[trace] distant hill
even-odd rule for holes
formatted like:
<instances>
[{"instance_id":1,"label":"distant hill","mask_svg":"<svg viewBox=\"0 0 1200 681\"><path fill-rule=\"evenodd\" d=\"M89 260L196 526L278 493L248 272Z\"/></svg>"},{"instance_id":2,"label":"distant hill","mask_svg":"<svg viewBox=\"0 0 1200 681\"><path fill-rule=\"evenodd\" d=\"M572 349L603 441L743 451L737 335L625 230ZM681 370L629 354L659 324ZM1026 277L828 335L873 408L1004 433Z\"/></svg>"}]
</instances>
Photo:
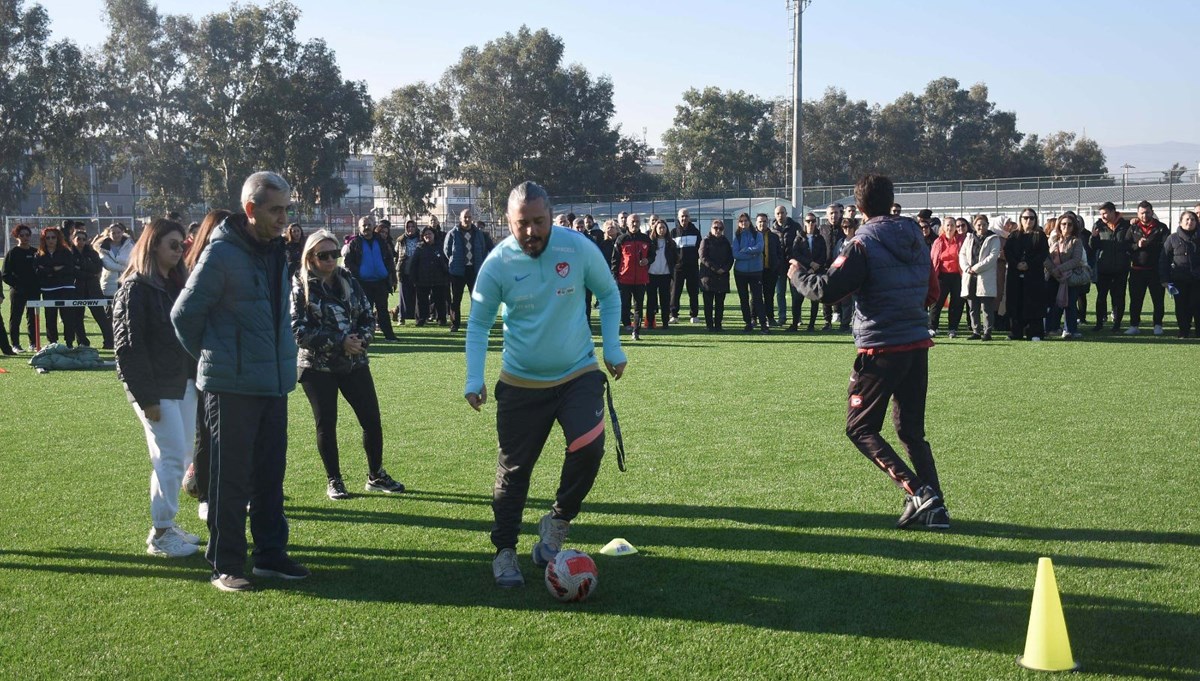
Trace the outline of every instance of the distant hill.
<instances>
[{"instance_id":1,"label":"distant hill","mask_svg":"<svg viewBox=\"0 0 1200 681\"><path fill-rule=\"evenodd\" d=\"M1142 144L1111 146L1102 146L1106 159L1106 164L1111 174L1116 175L1121 173L1121 166L1128 164L1136 167L1130 171L1131 174L1152 171L1163 171L1170 168L1177 161L1194 172L1200 162L1200 144L1179 142L1164 142L1153 144Z\"/></svg>"}]
</instances>

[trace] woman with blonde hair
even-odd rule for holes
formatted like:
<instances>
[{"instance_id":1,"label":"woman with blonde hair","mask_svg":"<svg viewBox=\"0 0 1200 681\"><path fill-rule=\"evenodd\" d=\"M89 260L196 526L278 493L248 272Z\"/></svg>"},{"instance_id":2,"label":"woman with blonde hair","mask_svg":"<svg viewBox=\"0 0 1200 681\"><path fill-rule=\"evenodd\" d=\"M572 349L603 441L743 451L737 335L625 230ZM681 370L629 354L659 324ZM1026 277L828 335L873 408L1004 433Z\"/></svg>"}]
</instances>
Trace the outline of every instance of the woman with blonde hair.
<instances>
[{"instance_id":1,"label":"woman with blonde hair","mask_svg":"<svg viewBox=\"0 0 1200 681\"><path fill-rule=\"evenodd\" d=\"M1059 237L1050 248L1049 257L1045 261L1045 268L1052 287L1052 303L1050 315L1046 325L1048 329L1060 328L1065 310L1066 324L1061 333L1063 339L1083 337L1077 330L1078 319L1077 300L1090 282L1090 272L1087 267L1086 254L1082 241L1079 237L1080 224L1072 213L1062 215L1057 222Z\"/></svg>"},{"instance_id":2,"label":"woman with blonde hair","mask_svg":"<svg viewBox=\"0 0 1200 681\"><path fill-rule=\"evenodd\" d=\"M116 369L136 414L144 428L153 469L150 481L150 500L152 528L146 540L148 554L170 557L180 557L197 553L200 539L175 525L181 482L193 456L196 416L197 392L195 387L196 363L178 341L170 317L172 306L186 282L187 271L182 262L183 243L187 233L180 223L159 218L145 228L131 252L114 301L114 330Z\"/></svg>"},{"instance_id":3,"label":"woman with blonde hair","mask_svg":"<svg viewBox=\"0 0 1200 681\"><path fill-rule=\"evenodd\" d=\"M349 498L340 469L336 428L339 391L351 406L363 430L362 439L368 462L365 490L392 493L404 492L404 486L392 479L382 467L383 437L378 398L368 362L367 350L374 336L375 326L374 307L355 278L336 263L341 251L334 235L321 229L308 237L301 255L299 272L293 281L291 297L292 330L299 348L298 363L301 373L299 381L310 403L316 423L317 446L327 475L327 497L336 500Z\"/></svg>"}]
</instances>

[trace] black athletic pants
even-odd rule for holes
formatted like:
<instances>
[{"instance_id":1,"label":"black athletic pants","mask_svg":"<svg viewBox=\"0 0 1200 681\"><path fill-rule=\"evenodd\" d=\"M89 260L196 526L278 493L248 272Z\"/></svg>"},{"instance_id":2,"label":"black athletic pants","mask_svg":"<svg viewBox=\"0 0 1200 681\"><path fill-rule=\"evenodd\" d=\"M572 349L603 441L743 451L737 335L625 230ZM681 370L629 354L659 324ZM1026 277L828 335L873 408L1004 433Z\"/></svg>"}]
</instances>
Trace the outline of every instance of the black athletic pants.
<instances>
[{"instance_id":1,"label":"black athletic pants","mask_svg":"<svg viewBox=\"0 0 1200 681\"><path fill-rule=\"evenodd\" d=\"M417 306L417 326L424 326L427 320L436 318L439 323L444 323L446 319L446 305L445 294L448 287L442 286L417 286L416 290Z\"/></svg>"},{"instance_id":2,"label":"black athletic pants","mask_svg":"<svg viewBox=\"0 0 1200 681\"><path fill-rule=\"evenodd\" d=\"M1119 272L1121 273L1107 274L1101 273L1097 275L1096 288L1097 292L1096 299L1095 321L1099 326L1108 322L1108 301L1111 296L1113 318L1112 322L1113 328L1119 328L1125 312L1128 272Z\"/></svg>"},{"instance_id":3,"label":"black athletic pants","mask_svg":"<svg viewBox=\"0 0 1200 681\"><path fill-rule=\"evenodd\" d=\"M375 475L382 466L383 438L378 398L369 366L362 366L346 374L341 374L305 369L299 380L312 409L316 425L317 446L328 479L341 477L337 436L338 392L344 397L353 410L362 430L362 442L366 454L369 474Z\"/></svg>"},{"instance_id":4,"label":"black athletic pants","mask_svg":"<svg viewBox=\"0 0 1200 681\"><path fill-rule=\"evenodd\" d=\"M930 307L929 314L929 328L936 331L939 327L941 311L949 297L948 324L948 330L957 333L961 320L964 305L961 294L962 274L946 273L938 274L938 280L940 292L935 304ZM849 320L843 319L841 322L845 323Z\"/></svg>"},{"instance_id":5,"label":"black athletic pants","mask_svg":"<svg viewBox=\"0 0 1200 681\"><path fill-rule=\"evenodd\" d=\"M604 402L605 376L598 371L592 371L555 387L537 389L516 387L498 380L494 390L497 407L497 428L499 452L492 503L494 518L491 540L497 549L515 548L529 487L530 476L555 422L561 426L566 442L565 456L555 502L551 508L554 518L570 521L579 513L581 504L593 485L604 453Z\"/></svg>"},{"instance_id":6,"label":"black athletic pants","mask_svg":"<svg viewBox=\"0 0 1200 681\"><path fill-rule=\"evenodd\" d=\"M1195 324L1196 335L1200 337L1200 282L1192 281L1177 281L1173 284L1179 290L1179 294L1174 296L1176 318L1178 323L1180 337L1188 337L1191 333Z\"/></svg>"},{"instance_id":7,"label":"black athletic pants","mask_svg":"<svg viewBox=\"0 0 1200 681\"><path fill-rule=\"evenodd\" d=\"M398 316L402 320L417 319L417 308L416 287L412 280L411 276L403 273L400 277L400 293L399 308L400 312Z\"/></svg>"},{"instance_id":8,"label":"black athletic pants","mask_svg":"<svg viewBox=\"0 0 1200 681\"><path fill-rule=\"evenodd\" d=\"M622 284L618 284L621 302L621 320L623 325L631 326L631 311L637 315L638 320L642 320L643 306L643 300L645 297L647 286L643 284Z\"/></svg>"},{"instance_id":9,"label":"black athletic pants","mask_svg":"<svg viewBox=\"0 0 1200 681\"><path fill-rule=\"evenodd\" d=\"M690 317L699 317L697 292L700 288L698 266L684 266L676 269L672 285L672 295L671 312L672 316L679 317L681 299L685 286L689 297L689 303Z\"/></svg>"},{"instance_id":10,"label":"black athletic pants","mask_svg":"<svg viewBox=\"0 0 1200 681\"><path fill-rule=\"evenodd\" d=\"M657 314L661 312L661 327L667 327L669 318L671 287L672 280L670 274L650 274L647 295L647 318L653 322Z\"/></svg>"},{"instance_id":11,"label":"black athletic pants","mask_svg":"<svg viewBox=\"0 0 1200 681\"><path fill-rule=\"evenodd\" d=\"M726 292L719 292L703 291L705 324L708 329L722 330L722 325Z\"/></svg>"},{"instance_id":12,"label":"black athletic pants","mask_svg":"<svg viewBox=\"0 0 1200 681\"><path fill-rule=\"evenodd\" d=\"M778 272L771 269L764 269L762 273L763 309L765 315L771 326L776 326L775 306L774 303L776 286L779 276Z\"/></svg>"},{"instance_id":13,"label":"black athletic pants","mask_svg":"<svg viewBox=\"0 0 1200 681\"><path fill-rule=\"evenodd\" d=\"M1130 272L1129 281L1129 299L1130 326L1136 327L1140 326L1142 306L1148 290L1153 306L1153 324L1161 327L1165 314L1165 289L1159 279L1158 270L1143 270L1135 269Z\"/></svg>"},{"instance_id":14,"label":"black athletic pants","mask_svg":"<svg viewBox=\"0 0 1200 681\"><path fill-rule=\"evenodd\" d=\"M376 319L385 338L391 340L395 339L388 307L388 301L391 291L390 283L385 279L371 281L360 280L359 282L366 296L372 303L375 311Z\"/></svg>"},{"instance_id":15,"label":"black athletic pants","mask_svg":"<svg viewBox=\"0 0 1200 681\"><path fill-rule=\"evenodd\" d=\"M283 506L283 486L286 464L287 438L287 396L261 397L224 393L204 392L206 418L211 436L208 527L210 534L206 557L217 573L244 576L247 545L245 530L248 504L251 533L255 544L253 553L255 565L269 564L285 556L289 532Z\"/></svg>"},{"instance_id":16,"label":"black athletic pants","mask_svg":"<svg viewBox=\"0 0 1200 681\"><path fill-rule=\"evenodd\" d=\"M465 272L463 276L450 275L450 305L449 316L452 329L458 329L461 324L461 304L464 285L472 295L477 275L476 269L474 265L465 267Z\"/></svg>"},{"instance_id":17,"label":"black athletic pants","mask_svg":"<svg viewBox=\"0 0 1200 681\"><path fill-rule=\"evenodd\" d=\"M206 395L204 391L200 391L200 397L197 403L195 438L195 446L193 459L194 473L200 494L199 501L207 501L210 476L211 435L205 418L206 410Z\"/></svg>"},{"instance_id":18,"label":"black athletic pants","mask_svg":"<svg viewBox=\"0 0 1200 681\"><path fill-rule=\"evenodd\" d=\"M878 354L858 353L851 376L846 434L859 450L907 493L914 494L924 485L932 486L943 499L931 447L925 439L925 412L928 381L928 349ZM880 434L889 400L891 400L894 426L912 464L911 469Z\"/></svg>"},{"instance_id":19,"label":"black athletic pants","mask_svg":"<svg viewBox=\"0 0 1200 681\"><path fill-rule=\"evenodd\" d=\"M764 304L761 272L742 273L735 270L735 282L739 298L744 325L748 328L754 327L754 321L758 320L760 328L767 328L767 321L764 309Z\"/></svg>"},{"instance_id":20,"label":"black athletic pants","mask_svg":"<svg viewBox=\"0 0 1200 681\"><path fill-rule=\"evenodd\" d=\"M9 338L13 346L19 346L21 316L24 315L26 322L26 328L28 343L24 346L30 348L35 346L34 329L36 310L25 306L29 300L36 300L36 295L29 299L20 291L10 287L10 301L8 327Z\"/></svg>"}]
</instances>

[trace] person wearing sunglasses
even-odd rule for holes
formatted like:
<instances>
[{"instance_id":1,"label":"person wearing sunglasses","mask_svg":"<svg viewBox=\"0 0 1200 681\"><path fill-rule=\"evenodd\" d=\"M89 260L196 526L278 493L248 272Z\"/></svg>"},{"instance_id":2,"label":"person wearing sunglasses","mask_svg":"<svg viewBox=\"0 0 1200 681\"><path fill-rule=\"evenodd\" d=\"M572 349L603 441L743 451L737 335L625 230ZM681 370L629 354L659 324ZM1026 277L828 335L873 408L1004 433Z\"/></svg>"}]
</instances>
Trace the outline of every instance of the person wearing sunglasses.
<instances>
[{"instance_id":1,"label":"person wearing sunglasses","mask_svg":"<svg viewBox=\"0 0 1200 681\"><path fill-rule=\"evenodd\" d=\"M721 332L723 319L725 298L729 291L729 272L734 262L731 244L725 235L725 226L723 220L717 219L712 221L709 235L704 238L699 247L699 278L703 295L705 322L706 328L711 332Z\"/></svg>"},{"instance_id":2,"label":"person wearing sunglasses","mask_svg":"<svg viewBox=\"0 0 1200 681\"><path fill-rule=\"evenodd\" d=\"M114 300L115 348L116 370L145 433L152 467L150 491L151 530L146 539L147 554L174 558L192 555L198 551L199 537L180 529L176 524L181 484L194 452L197 393L195 386L196 364L177 339L170 317L170 311L186 280L187 272L182 260L185 231L180 223L160 218L153 221L144 230L129 256L129 262Z\"/></svg>"},{"instance_id":3,"label":"person wearing sunglasses","mask_svg":"<svg viewBox=\"0 0 1200 681\"><path fill-rule=\"evenodd\" d=\"M35 265L39 281L42 300L69 300L75 297L76 264L73 252L67 244L62 230L58 226L46 227L42 232ZM59 342L59 310L55 307L45 307L46 334L50 343ZM72 347L75 339L75 329L73 321L74 309L62 309L63 328L68 347Z\"/></svg>"},{"instance_id":4,"label":"person wearing sunglasses","mask_svg":"<svg viewBox=\"0 0 1200 681\"><path fill-rule=\"evenodd\" d=\"M368 466L365 490L392 493L404 492L404 486L392 479L382 467L383 437L378 398L369 365L367 350L374 336L375 324L372 302L352 275L336 263L341 253L333 233L321 229L307 238L302 253L298 275L293 281L291 296L291 327L298 346L299 382L310 404L316 424L317 445L327 477L326 495L332 500L349 499L340 468L337 435L338 393L342 395L353 410L363 432L362 438Z\"/></svg>"},{"instance_id":5,"label":"person wearing sunglasses","mask_svg":"<svg viewBox=\"0 0 1200 681\"><path fill-rule=\"evenodd\" d=\"M1044 264L1049 255L1048 238L1038 226L1037 213L1030 207L1020 212L1018 229L1012 232L1004 244L1003 251L1007 269L1005 281L1005 305L1009 323L1009 339L1040 341L1044 332L1044 319L1048 305L1044 275Z\"/></svg>"}]
</instances>

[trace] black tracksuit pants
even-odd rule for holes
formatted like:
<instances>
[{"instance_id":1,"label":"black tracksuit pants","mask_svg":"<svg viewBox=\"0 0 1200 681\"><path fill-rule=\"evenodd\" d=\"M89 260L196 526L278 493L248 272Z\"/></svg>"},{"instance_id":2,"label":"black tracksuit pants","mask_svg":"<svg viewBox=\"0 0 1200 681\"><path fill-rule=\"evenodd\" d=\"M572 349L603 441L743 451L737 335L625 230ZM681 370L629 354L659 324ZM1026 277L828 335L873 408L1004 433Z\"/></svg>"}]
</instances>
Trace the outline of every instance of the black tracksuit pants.
<instances>
[{"instance_id":1,"label":"black tracksuit pants","mask_svg":"<svg viewBox=\"0 0 1200 681\"><path fill-rule=\"evenodd\" d=\"M208 527L210 534L206 557L217 573L244 576L247 545L245 530L248 503L251 534L255 544L253 553L255 565L268 565L285 555L289 532L283 505L283 486L286 464L287 438L287 396L262 397L222 393L204 392L205 412L211 438Z\"/></svg>"},{"instance_id":2,"label":"black tracksuit pants","mask_svg":"<svg viewBox=\"0 0 1200 681\"><path fill-rule=\"evenodd\" d=\"M337 434L338 397L339 391L352 409L362 429L362 442L366 454L369 474L375 475L382 466L383 442L381 419L377 394L369 366L363 366L345 374L305 369L299 381L311 406L316 424L317 446L328 479L341 478Z\"/></svg>"},{"instance_id":3,"label":"black tracksuit pants","mask_svg":"<svg viewBox=\"0 0 1200 681\"><path fill-rule=\"evenodd\" d=\"M1153 307L1153 316L1152 321L1155 326L1162 326L1165 314L1165 288L1159 280L1159 274L1157 270L1143 269L1135 269L1130 272L1129 283L1129 299L1130 326L1136 327L1140 325L1142 308L1147 290L1149 292Z\"/></svg>"},{"instance_id":4,"label":"black tracksuit pants","mask_svg":"<svg viewBox=\"0 0 1200 681\"><path fill-rule=\"evenodd\" d=\"M461 325L461 305L464 285L468 291L472 295L477 274L475 265L465 266L464 276L450 275L450 303L449 316L452 329L458 329Z\"/></svg>"},{"instance_id":5,"label":"black tracksuit pants","mask_svg":"<svg viewBox=\"0 0 1200 681\"><path fill-rule=\"evenodd\" d=\"M206 418L206 393L200 390L200 398L197 403L196 427L195 432L195 447L193 459L194 472L200 495L199 501L207 501L209 488L211 452L211 437Z\"/></svg>"},{"instance_id":6,"label":"black tracksuit pants","mask_svg":"<svg viewBox=\"0 0 1200 681\"><path fill-rule=\"evenodd\" d=\"M914 494L924 485L930 485L943 498L931 448L925 438L925 413L928 382L928 349L878 354L858 353L849 385L849 401L846 434L859 450L907 493ZM892 413L894 426L912 464L912 469L902 460L894 449L880 434L889 400L893 407Z\"/></svg>"},{"instance_id":7,"label":"black tracksuit pants","mask_svg":"<svg viewBox=\"0 0 1200 681\"><path fill-rule=\"evenodd\" d=\"M708 329L722 330L722 326L724 311L724 303L727 292L712 292L707 290L703 292L705 324Z\"/></svg>"},{"instance_id":8,"label":"black tracksuit pants","mask_svg":"<svg viewBox=\"0 0 1200 681\"><path fill-rule=\"evenodd\" d=\"M689 303L690 317L699 317L697 291L700 289L698 263L694 264L684 264L675 270L672 286L672 293L671 312L672 316L679 317L681 299L685 286L689 297Z\"/></svg>"},{"instance_id":9,"label":"black tracksuit pants","mask_svg":"<svg viewBox=\"0 0 1200 681\"><path fill-rule=\"evenodd\" d=\"M1174 296L1176 318L1179 326L1179 336L1184 337L1190 336L1195 323L1196 336L1200 336L1200 282L1192 281L1175 281L1174 284L1180 293Z\"/></svg>"},{"instance_id":10,"label":"black tracksuit pants","mask_svg":"<svg viewBox=\"0 0 1200 681\"><path fill-rule=\"evenodd\" d=\"M647 292L647 319L653 323L657 314L661 313L661 321L660 326L664 328L668 326L670 304L671 286L672 280L670 274L650 274Z\"/></svg>"},{"instance_id":11,"label":"black tracksuit pants","mask_svg":"<svg viewBox=\"0 0 1200 681\"><path fill-rule=\"evenodd\" d=\"M929 310L929 329L938 330L939 326L941 311L949 298L948 321L948 330L957 333L961 320L964 304L961 294L962 275L957 273L940 273L938 277L940 292L938 298ZM843 319L843 324L848 320Z\"/></svg>"},{"instance_id":12,"label":"black tracksuit pants","mask_svg":"<svg viewBox=\"0 0 1200 681\"><path fill-rule=\"evenodd\" d=\"M21 318L23 314L26 321L27 342L26 347L33 347L35 343L34 330L36 309L26 307L28 300L37 300L37 294L28 297L18 290L10 288L8 331L10 341L13 346L20 346L19 335Z\"/></svg>"},{"instance_id":13,"label":"black tracksuit pants","mask_svg":"<svg viewBox=\"0 0 1200 681\"><path fill-rule=\"evenodd\" d=\"M491 540L497 549L515 548L528 492L531 474L555 422L561 426L566 442L565 456L552 513L555 518L570 521L579 513L582 502L594 484L604 452L604 399L605 377L598 369L551 388L521 388L497 381L494 392L497 405L497 428L499 452L492 503L494 518Z\"/></svg>"},{"instance_id":14,"label":"black tracksuit pants","mask_svg":"<svg viewBox=\"0 0 1200 681\"><path fill-rule=\"evenodd\" d=\"M742 273L735 270L734 276L744 323L747 329L752 328L757 320L760 329L767 329L767 320L765 315L761 272Z\"/></svg>"},{"instance_id":15,"label":"black tracksuit pants","mask_svg":"<svg viewBox=\"0 0 1200 681\"><path fill-rule=\"evenodd\" d=\"M366 296L372 303L375 311L376 319L385 338L391 340L395 339L388 307L388 303L392 285L385 279L371 281L358 280Z\"/></svg>"},{"instance_id":16,"label":"black tracksuit pants","mask_svg":"<svg viewBox=\"0 0 1200 681\"><path fill-rule=\"evenodd\" d=\"M762 284L763 308L764 314L771 326L776 326L775 305L774 307L776 286L779 276L778 272L766 267L762 272Z\"/></svg>"},{"instance_id":17,"label":"black tracksuit pants","mask_svg":"<svg viewBox=\"0 0 1200 681\"><path fill-rule=\"evenodd\" d=\"M631 313L636 314L638 321L643 320L643 302L648 286L644 284L618 284L619 293L621 302L621 324L627 326L632 326Z\"/></svg>"},{"instance_id":18,"label":"black tracksuit pants","mask_svg":"<svg viewBox=\"0 0 1200 681\"><path fill-rule=\"evenodd\" d=\"M1098 273L1096 284L1096 323L1103 326L1108 320L1108 303L1111 296L1113 320L1113 328L1118 328L1121 324L1125 312L1128 271L1116 273Z\"/></svg>"}]
</instances>

